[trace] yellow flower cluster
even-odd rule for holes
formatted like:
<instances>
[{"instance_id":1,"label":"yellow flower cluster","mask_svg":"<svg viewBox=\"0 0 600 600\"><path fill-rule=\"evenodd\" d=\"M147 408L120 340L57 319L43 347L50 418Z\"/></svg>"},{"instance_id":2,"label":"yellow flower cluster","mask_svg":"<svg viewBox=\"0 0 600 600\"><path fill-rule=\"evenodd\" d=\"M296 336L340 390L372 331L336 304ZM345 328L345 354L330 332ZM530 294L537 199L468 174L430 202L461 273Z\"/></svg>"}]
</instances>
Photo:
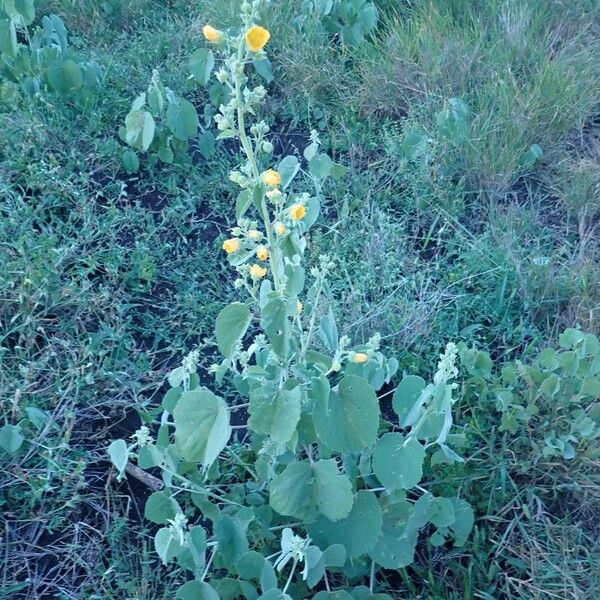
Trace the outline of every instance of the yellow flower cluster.
<instances>
[{"instance_id":1,"label":"yellow flower cluster","mask_svg":"<svg viewBox=\"0 0 600 600\"><path fill-rule=\"evenodd\" d=\"M258 52L264 48L270 38L270 32L266 29L260 26L253 26L246 32L245 37L246 45L251 52ZM207 24L202 28L202 32L206 40L212 43L218 43L222 40L224 35L223 32Z\"/></svg>"}]
</instances>

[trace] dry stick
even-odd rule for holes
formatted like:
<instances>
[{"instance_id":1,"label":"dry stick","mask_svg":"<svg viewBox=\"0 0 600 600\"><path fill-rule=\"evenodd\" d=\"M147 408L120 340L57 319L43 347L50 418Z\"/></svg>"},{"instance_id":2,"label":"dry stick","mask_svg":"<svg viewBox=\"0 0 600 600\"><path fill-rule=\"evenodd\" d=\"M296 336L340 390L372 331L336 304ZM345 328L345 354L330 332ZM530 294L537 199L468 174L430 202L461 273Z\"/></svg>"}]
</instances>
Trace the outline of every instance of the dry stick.
<instances>
[{"instance_id":1,"label":"dry stick","mask_svg":"<svg viewBox=\"0 0 600 600\"><path fill-rule=\"evenodd\" d=\"M144 484L150 488L154 491L160 491L164 486L163 482L159 479L142 470L142 469L135 465L130 462L126 464L125 470L128 474L137 479Z\"/></svg>"}]
</instances>

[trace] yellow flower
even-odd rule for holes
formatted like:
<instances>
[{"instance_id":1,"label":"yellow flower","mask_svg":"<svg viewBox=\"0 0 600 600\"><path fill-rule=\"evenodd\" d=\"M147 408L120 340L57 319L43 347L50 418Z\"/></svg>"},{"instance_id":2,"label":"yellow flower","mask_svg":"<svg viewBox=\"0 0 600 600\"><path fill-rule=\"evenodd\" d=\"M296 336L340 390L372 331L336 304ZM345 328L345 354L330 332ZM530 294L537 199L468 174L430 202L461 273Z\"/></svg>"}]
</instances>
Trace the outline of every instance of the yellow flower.
<instances>
[{"instance_id":1,"label":"yellow flower","mask_svg":"<svg viewBox=\"0 0 600 600\"><path fill-rule=\"evenodd\" d=\"M246 33L245 37L247 45L250 51L257 52L261 50L266 44L270 38L270 34L268 30L262 27L258 26L252 26Z\"/></svg>"},{"instance_id":2,"label":"yellow flower","mask_svg":"<svg viewBox=\"0 0 600 600\"><path fill-rule=\"evenodd\" d=\"M303 308L303 303L299 301L297 301L296 308L298 314L302 312Z\"/></svg>"},{"instance_id":3,"label":"yellow flower","mask_svg":"<svg viewBox=\"0 0 600 600\"><path fill-rule=\"evenodd\" d=\"M265 261L268 259L269 253L267 248L263 246L259 246L256 250L256 257L260 260Z\"/></svg>"},{"instance_id":4,"label":"yellow flower","mask_svg":"<svg viewBox=\"0 0 600 600\"><path fill-rule=\"evenodd\" d=\"M287 229L283 223L279 222L275 222L274 225L274 229L277 235L282 236L286 234L287 233Z\"/></svg>"},{"instance_id":5,"label":"yellow flower","mask_svg":"<svg viewBox=\"0 0 600 600\"><path fill-rule=\"evenodd\" d=\"M205 25L202 30L204 37L210 42L214 43L218 43L223 37L223 33L209 25Z\"/></svg>"},{"instance_id":6,"label":"yellow flower","mask_svg":"<svg viewBox=\"0 0 600 600\"><path fill-rule=\"evenodd\" d=\"M366 363L369 359L369 357L366 353L358 352L360 353L355 353L352 359L355 363L360 364Z\"/></svg>"},{"instance_id":7,"label":"yellow flower","mask_svg":"<svg viewBox=\"0 0 600 600\"><path fill-rule=\"evenodd\" d=\"M250 239L261 239L263 234L259 231L255 229L252 229L247 231L247 237Z\"/></svg>"},{"instance_id":8,"label":"yellow flower","mask_svg":"<svg viewBox=\"0 0 600 600\"><path fill-rule=\"evenodd\" d=\"M259 280L265 276L267 272L267 269L257 264L254 264L250 266L249 271L250 276L255 280Z\"/></svg>"},{"instance_id":9,"label":"yellow flower","mask_svg":"<svg viewBox=\"0 0 600 600\"><path fill-rule=\"evenodd\" d=\"M281 182L281 177L277 171L272 169L268 169L270 170L264 171L261 175L261 179L266 185L274 187L278 186Z\"/></svg>"},{"instance_id":10,"label":"yellow flower","mask_svg":"<svg viewBox=\"0 0 600 600\"><path fill-rule=\"evenodd\" d=\"M295 203L289 207L289 213L291 218L296 221L300 220L304 217L306 213L306 209L304 205L300 203Z\"/></svg>"},{"instance_id":11,"label":"yellow flower","mask_svg":"<svg viewBox=\"0 0 600 600\"><path fill-rule=\"evenodd\" d=\"M235 252L240 248L240 243L239 239L235 238L231 238L224 241L222 245L223 250L228 254Z\"/></svg>"}]
</instances>

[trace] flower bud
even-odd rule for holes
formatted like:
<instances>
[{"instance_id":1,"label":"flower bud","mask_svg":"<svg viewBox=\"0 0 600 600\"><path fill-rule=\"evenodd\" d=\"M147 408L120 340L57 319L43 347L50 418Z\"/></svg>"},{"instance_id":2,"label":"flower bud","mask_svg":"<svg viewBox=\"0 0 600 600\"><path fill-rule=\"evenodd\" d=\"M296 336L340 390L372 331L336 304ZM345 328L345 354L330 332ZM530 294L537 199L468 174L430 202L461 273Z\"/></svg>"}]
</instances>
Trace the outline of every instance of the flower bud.
<instances>
[{"instance_id":1,"label":"flower bud","mask_svg":"<svg viewBox=\"0 0 600 600\"><path fill-rule=\"evenodd\" d=\"M292 219L296 221L300 220L304 217L306 213L306 209L304 205L300 203L294 203L289 208L289 214Z\"/></svg>"},{"instance_id":2,"label":"flower bud","mask_svg":"<svg viewBox=\"0 0 600 600\"><path fill-rule=\"evenodd\" d=\"M224 241L222 245L223 250L228 254L236 252L240 247L240 243L239 239L235 238L231 238Z\"/></svg>"},{"instance_id":3,"label":"flower bud","mask_svg":"<svg viewBox=\"0 0 600 600\"><path fill-rule=\"evenodd\" d=\"M254 280L259 280L263 278L266 274L267 273L267 269L257 264L254 264L250 266L249 271L250 277Z\"/></svg>"},{"instance_id":4,"label":"flower bud","mask_svg":"<svg viewBox=\"0 0 600 600\"><path fill-rule=\"evenodd\" d=\"M212 43L216 43L220 42L223 36L223 32L220 31L209 25L206 25L202 28L202 32L206 40Z\"/></svg>"}]
</instances>

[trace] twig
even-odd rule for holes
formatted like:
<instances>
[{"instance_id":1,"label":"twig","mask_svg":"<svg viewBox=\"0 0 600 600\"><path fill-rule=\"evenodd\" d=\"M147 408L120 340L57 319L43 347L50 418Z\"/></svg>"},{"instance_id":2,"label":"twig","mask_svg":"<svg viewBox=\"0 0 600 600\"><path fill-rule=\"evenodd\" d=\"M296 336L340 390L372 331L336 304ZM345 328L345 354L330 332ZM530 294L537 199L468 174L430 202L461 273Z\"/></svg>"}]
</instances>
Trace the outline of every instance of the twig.
<instances>
[{"instance_id":1,"label":"twig","mask_svg":"<svg viewBox=\"0 0 600 600\"><path fill-rule=\"evenodd\" d=\"M125 470L128 474L137 479L145 485L154 491L158 491L163 489L164 485L162 481L146 472L130 462L126 464Z\"/></svg>"}]
</instances>

